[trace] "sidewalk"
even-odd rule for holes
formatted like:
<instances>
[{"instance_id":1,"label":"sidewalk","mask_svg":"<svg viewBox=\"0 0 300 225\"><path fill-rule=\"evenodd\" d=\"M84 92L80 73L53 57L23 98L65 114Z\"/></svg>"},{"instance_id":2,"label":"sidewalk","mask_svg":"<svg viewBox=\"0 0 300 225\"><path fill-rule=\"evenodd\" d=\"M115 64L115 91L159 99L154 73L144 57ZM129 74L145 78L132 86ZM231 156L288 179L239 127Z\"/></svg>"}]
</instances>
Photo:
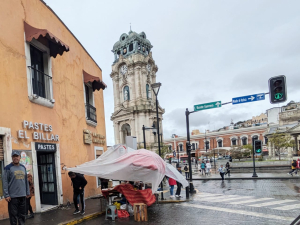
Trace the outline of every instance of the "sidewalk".
<instances>
[{"instance_id":1,"label":"sidewalk","mask_svg":"<svg viewBox=\"0 0 300 225\"><path fill-rule=\"evenodd\" d=\"M86 202L86 206L85 215L79 215L81 214L73 215L73 213L75 209L73 204L69 207L59 208L55 209L42 213L36 213L34 218L26 220L26 224L35 225L53 225L60 224L58 225L72 224L76 224L85 220L91 219L105 213L106 212L101 212L100 200L99 198L97 199L87 199ZM10 225L10 223L8 219L4 220L1 220L0 223L2 225Z\"/></svg>"},{"instance_id":2,"label":"sidewalk","mask_svg":"<svg viewBox=\"0 0 300 225\"><path fill-rule=\"evenodd\" d=\"M293 176L289 175L286 173L263 173L257 172L257 178L254 178L252 177L253 173L254 172L250 173L231 173L229 178L227 174L225 177L226 180L230 180L247 179L300 179L300 176ZM216 174L214 171L208 176L202 175L198 172L193 174L193 180L221 180L220 174L217 172Z\"/></svg>"},{"instance_id":3,"label":"sidewalk","mask_svg":"<svg viewBox=\"0 0 300 225\"><path fill-rule=\"evenodd\" d=\"M86 208L85 213L83 216L79 214L73 215L75 209L73 204L69 207L55 208L57 209L50 210L43 213L36 213L34 218L26 220L26 224L35 225L66 225L77 224L81 222L95 218L101 215L105 215L105 208L103 212L101 209L100 198L96 198L92 199L86 199ZM170 198L169 186L164 186L163 196L164 194L164 200L161 200L161 195L159 195L159 201L153 205L159 204L170 203L174 203L185 202L186 200L185 196L186 196L185 190L183 187L181 190L181 198ZM4 220L0 220L0 225L11 225L8 219ZM174 194L176 191L177 185L174 188Z\"/></svg>"}]
</instances>

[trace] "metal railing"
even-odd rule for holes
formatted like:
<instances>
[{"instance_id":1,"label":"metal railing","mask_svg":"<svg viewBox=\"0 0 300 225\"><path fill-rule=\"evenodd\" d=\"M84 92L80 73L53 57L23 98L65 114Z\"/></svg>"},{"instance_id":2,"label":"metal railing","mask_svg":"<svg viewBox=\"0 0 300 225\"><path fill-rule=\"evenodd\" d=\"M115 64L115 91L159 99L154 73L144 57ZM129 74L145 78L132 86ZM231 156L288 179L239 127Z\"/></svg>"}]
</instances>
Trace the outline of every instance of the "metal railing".
<instances>
[{"instance_id":1,"label":"metal railing","mask_svg":"<svg viewBox=\"0 0 300 225\"><path fill-rule=\"evenodd\" d=\"M86 111L87 119L92 121L96 123L97 123L97 121L96 108L93 106L89 104L86 104Z\"/></svg>"},{"instance_id":2,"label":"metal railing","mask_svg":"<svg viewBox=\"0 0 300 225\"><path fill-rule=\"evenodd\" d=\"M52 97L51 94L52 77L39 70L38 70L31 66L28 66L28 67L31 71L31 80L32 92L33 96L34 94L40 97L45 98L51 100Z\"/></svg>"}]
</instances>

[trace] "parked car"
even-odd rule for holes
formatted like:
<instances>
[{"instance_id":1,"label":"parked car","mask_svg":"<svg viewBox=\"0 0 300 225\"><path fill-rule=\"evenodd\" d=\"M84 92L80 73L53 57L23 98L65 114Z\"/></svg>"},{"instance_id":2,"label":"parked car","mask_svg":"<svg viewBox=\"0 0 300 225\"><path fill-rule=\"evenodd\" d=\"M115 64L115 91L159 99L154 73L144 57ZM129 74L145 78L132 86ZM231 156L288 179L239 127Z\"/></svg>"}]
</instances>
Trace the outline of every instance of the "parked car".
<instances>
[{"instance_id":1,"label":"parked car","mask_svg":"<svg viewBox=\"0 0 300 225\"><path fill-rule=\"evenodd\" d=\"M228 155L223 157L225 158L223 159L230 159L230 156Z\"/></svg>"},{"instance_id":2,"label":"parked car","mask_svg":"<svg viewBox=\"0 0 300 225\"><path fill-rule=\"evenodd\" d=\"M178 163L178 159L172 159L172 161L170 162L174 163Z\"/></svg>"}]
</instances>

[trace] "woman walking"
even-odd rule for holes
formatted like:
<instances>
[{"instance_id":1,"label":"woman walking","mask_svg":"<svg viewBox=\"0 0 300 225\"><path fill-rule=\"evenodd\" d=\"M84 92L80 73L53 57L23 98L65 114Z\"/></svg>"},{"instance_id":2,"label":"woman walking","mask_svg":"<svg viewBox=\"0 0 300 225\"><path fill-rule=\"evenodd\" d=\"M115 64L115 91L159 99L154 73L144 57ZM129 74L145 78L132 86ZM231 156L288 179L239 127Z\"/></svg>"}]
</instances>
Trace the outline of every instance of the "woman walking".
<instances>
[{"instance_id":1,"label":"woman walking","mask_svg":"<svg viewBox=\"0 0 300 225\"><path fill-rule=\"evenodd\" d=\"M173 179L169 177L168 182L169 182L170 190L170 198L174 198L174 185L176 185L176 181Z\"/></svg>"},{"instance_id":2,"label":"woman walking","mask_svg":"<svg viewBox=\"0 0 300 225\"><path fill-rule=\"evenodd\" d=\"M210 172L211 168L211 163L208 161L207 160L206 167L206 174L207 176Z\"/></svg>"},{"instance_id":3,"label":"woman walking","mask_svg":"<svg viewBox=\"0 0 300 225\"><path fill-rule=\"evenodd\" d=\"M228 161L225 166L226 170L226 173L225 176L227 173L230 178L230 165Z\"/></svg>"},{"instance_id":4,"label":"woman walking","mask_svg":"<svg viewBox=\"0 0 300 225\"><path fill-rule=\"evenodd\" d=\"M296 160L293 160L291 166L292 169L288 174L293 176L293 173L296 169L297 165Z\"/></svg>"}]
</instances>

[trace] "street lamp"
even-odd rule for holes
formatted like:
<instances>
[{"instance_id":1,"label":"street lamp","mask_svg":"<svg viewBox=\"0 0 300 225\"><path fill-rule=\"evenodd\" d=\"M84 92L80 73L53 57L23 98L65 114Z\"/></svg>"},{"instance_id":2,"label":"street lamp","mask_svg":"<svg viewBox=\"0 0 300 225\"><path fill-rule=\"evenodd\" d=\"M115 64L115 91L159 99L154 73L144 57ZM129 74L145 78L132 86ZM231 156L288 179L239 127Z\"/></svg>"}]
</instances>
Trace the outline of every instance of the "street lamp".
<instances>
[{"instance_id":1,"label":"street lamp","mask_svg":"<svg viewBox=\"0 0 300 225\"><path fill-rule=\"evenodd\" d=\"M157 83L155 83L151 84L151 87L156 97L156 110L157 126L158 142L159 157L160 155L161 157L160 141L160 136L159 125L158 108L158 95L161 85L161 83L159 82ZM162 201L164 199L163 196L163 192L161 193L161 197ZM161 181L161 190L163 191L163 186Z\"/></svg>"},{"instance_id":2,"label":"street lamp","mask_svg":"<svg viewBox=\"0 0 300 225\"><path fill-rule=\"evenodd\" d=\"M151 129L153 133L154 132L157 130L153 127L155 126L149 127L145 127L144 124L142 128L143 132L143 137L144 149L146 149L146 143L145 134L145 130L147 130Z\"/></svg>"}]
</instances>

